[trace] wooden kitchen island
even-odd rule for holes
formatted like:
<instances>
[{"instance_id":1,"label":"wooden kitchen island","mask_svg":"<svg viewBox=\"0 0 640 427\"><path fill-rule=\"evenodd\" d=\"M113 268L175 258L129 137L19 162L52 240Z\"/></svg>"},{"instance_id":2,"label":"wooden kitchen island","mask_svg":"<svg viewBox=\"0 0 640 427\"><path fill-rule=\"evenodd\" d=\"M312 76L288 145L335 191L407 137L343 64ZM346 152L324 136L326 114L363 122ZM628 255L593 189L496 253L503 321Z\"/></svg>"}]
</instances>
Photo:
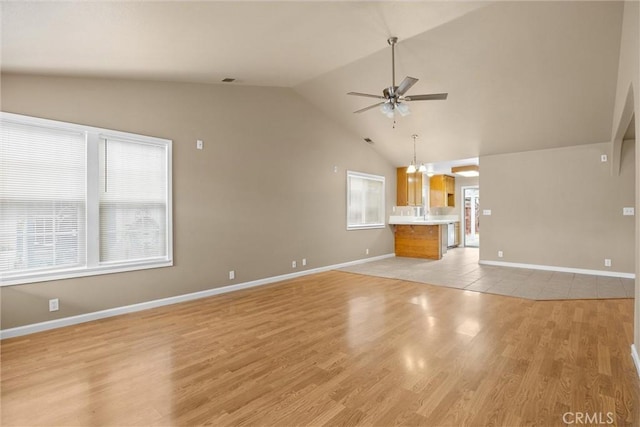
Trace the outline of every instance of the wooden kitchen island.
<instances>
[{"instance_id":1,"label":"wooden kitchen island","mask_svg":"<svg viewBox=\"0 0 640 427\"><path fill-rule=\"evenodd\" d=\"M442 242L443 228L447 226L446 224L436 224L415 223L411 224L393 224L395 237L395 256L433 259L438 260L442 258L443 252L443 246Z\"/></svg>"},{"instance_id":2,"label":"wooden kitchen island","mask_svg":"<svg viewBox=\"0 0 640 427\"><path fill-rule=\"evenodd\" d=\"M391 215L388 222L395 234L395 255L401 257L423 258L437 260L441 259L447 251L447 247L457 246L455 239L449 236L449 225L459 223L459 217L456 215L439 215L435 216L429 215L424 216L404 215ZM402 209L406 209L403 207L394 207L394 211Z\"/></svg>"}]
</instances>

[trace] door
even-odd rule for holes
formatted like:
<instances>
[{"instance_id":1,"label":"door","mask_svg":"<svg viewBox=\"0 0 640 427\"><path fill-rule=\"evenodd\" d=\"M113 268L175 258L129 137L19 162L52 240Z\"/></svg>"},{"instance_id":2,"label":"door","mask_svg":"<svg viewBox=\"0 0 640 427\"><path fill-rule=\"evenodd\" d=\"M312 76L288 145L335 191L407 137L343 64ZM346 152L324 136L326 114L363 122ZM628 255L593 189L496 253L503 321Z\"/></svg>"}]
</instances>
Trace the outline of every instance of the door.
<instances>
[{"instance_id":1,"label":"door","mask_svg":"<svg viewBox=\"0 0 640 427\"><path fill-rule=\"evenodd\" d=\"M468 187L464 189L464 247L479 247L479 217L480 219L479 210L479 187Z\"/></svg>"}]
</instances>

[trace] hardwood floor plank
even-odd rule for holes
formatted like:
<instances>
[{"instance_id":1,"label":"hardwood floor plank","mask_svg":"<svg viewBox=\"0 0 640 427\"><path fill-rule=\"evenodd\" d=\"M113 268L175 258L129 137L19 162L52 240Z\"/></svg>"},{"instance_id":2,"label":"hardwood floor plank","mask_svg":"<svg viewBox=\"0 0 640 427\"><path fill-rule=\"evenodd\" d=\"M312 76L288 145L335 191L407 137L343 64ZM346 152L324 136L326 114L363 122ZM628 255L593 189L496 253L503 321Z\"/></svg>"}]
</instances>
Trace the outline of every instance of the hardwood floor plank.
<instances>
[{"instance_id":1,"label":"hardwood floor plank","mask_svg":"<svg viewBox=\"0 0 640 427\"><path fill-rule=\"evenodd\" d=\"M567 412L613 413L616 425L640 425L640 394L636 372L628 352L632 337L633 305L632 299L536 301L334 271L289 280L285 282L1 341L0 422L4 426L52 425L83 425L350 426L356 425L545 426L563 425L562 415Z\"/></svg>"}]
</instances>

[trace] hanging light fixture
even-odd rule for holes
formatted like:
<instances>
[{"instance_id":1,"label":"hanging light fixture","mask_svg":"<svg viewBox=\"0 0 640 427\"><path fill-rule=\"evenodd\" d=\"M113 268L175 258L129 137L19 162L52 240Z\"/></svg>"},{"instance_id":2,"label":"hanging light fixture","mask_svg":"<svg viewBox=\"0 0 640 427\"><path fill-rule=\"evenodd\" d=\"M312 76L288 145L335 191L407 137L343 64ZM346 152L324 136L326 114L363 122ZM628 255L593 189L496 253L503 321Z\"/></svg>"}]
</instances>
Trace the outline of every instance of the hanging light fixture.
<instances>
[{"instance_id":1,"label":"hanging light fixture","mask_svg":"<svg viewBox=\"0 0 640 427\"><path fill-rule=\"evenodd\" d=\"M427 167L422 162L419 167L417 166L416 155L416 140L418 136L419 135L415 134L413 136L412 134L413 142L413 159L407 169L407 173L412 173L419 172L423 173L427 171Z\"/></svg>"}]
</instances>

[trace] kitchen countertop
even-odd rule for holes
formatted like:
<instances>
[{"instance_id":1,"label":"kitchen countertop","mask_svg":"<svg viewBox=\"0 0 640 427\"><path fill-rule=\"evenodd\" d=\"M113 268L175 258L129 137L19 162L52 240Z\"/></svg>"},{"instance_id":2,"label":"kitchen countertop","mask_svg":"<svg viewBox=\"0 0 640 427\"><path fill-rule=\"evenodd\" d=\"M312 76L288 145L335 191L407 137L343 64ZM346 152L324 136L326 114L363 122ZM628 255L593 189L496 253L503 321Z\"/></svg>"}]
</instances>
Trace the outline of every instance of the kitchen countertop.
<instances>
[{"instance_id":1,"label":"kitchen countertop","mask_svg":"<svg viewBox=\"0 0 640 427\"><path fill-rule=\"evenodd\" d=\"M459 219L441 219L429 218L406 216L390 216L388 224L393 225L439 225L459 222Z\"/></svg>"}]
</instances>

